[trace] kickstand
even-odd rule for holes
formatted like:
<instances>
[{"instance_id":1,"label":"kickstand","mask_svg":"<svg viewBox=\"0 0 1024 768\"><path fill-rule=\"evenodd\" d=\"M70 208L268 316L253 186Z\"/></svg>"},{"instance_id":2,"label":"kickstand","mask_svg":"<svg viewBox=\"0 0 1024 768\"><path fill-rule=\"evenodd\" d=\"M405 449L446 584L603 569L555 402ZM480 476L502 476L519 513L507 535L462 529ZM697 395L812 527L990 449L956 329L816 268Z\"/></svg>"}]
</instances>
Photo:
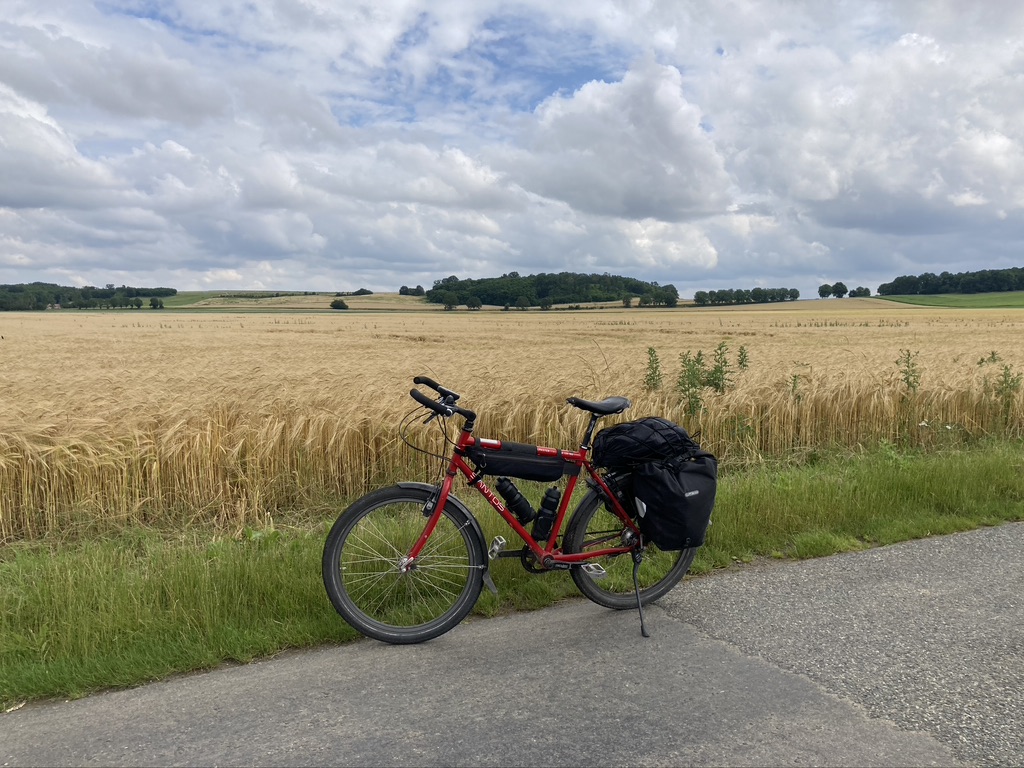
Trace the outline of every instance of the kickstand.
<instances>
[{"instance_id":1,"label":"kickstand","mask_svg":"<svg viewBox=\"0 0 1024 768\"><path fill-rule=\"evenodd\" d=\"M632 552L633 563L633 580L641 626L641 633L644 638L649 638L650 636L645 623L642 603L640 597L640 593L638 573L642 559L642 551L635 548Z\"/></svg>"}]
</instances>

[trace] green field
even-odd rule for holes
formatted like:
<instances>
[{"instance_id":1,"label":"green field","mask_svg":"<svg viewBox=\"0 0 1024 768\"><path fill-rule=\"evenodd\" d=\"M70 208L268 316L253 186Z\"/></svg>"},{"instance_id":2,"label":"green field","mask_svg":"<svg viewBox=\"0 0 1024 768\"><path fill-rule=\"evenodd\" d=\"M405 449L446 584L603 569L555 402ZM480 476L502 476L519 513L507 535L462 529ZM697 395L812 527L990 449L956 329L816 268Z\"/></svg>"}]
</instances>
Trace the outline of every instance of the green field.
<instances>
[{"instance_id":1,"label":"green field","mask_svg":"<svg viewBox=\"0 0 1024 768\"><path fill-rule=\"evenodd\" d=\"M874 298L895 302L925 306L978 309L991 308L1024 308L1024 291L970 294L943 294L921 295L880 296Z\"/></svg>"},{"instance_id":2,"label":"green field","mask_svg":"<svg viewBox=\"0 0 1024 768\"><path fill-rule=\"evenodd\" d=\"M334 294L330 293L311 294L300 292L272 291L180 291L174 296L163 298L164 307L168 309L214 306L218 308L232 308L236 309L265 304L270 300L275 299L279 302L291 299L314 301L327 305Z\"/></svg>"}]
</instances>

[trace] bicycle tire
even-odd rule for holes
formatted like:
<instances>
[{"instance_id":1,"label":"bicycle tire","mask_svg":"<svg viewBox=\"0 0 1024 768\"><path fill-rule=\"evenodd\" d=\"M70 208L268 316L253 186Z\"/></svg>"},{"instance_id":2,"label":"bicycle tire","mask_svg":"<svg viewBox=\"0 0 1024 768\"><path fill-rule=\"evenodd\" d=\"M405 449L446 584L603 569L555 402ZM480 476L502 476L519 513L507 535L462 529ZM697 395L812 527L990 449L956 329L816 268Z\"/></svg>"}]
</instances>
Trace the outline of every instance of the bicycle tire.
<instances>
[{"instance_id":1,"label":"bicycle tire","mask_svg":"<svg viewBox=\"0 0 1024 768\"><path fill-rule=\"evenodd\" d=\"M626 528L618 517L606 508L599 493L592 489L580 502L573 513L563 539L563 551L572 554L619 545ZM633 562L630 553L594 559L608 574L602 578L593 577L576 564L570 570L570 575L580 592L590 600L605 607L617 610L634 609L637 605L632 576ZM641 604L646 605L664 596L682 579L695 557L696 547L675 551L661 551L654 544L646 543L639 574Z\"/></svg>"},{"instance_id":2,"label":"bicycle tire","mask_svg":"<svg viewBox=\"0 0 1024 768\"><path fill-rule=\"evenodd\" d=\"M433 488L398 485L375 491L359 499L337 518L325 542L322 564L323 582L332 605L349 624L366 636L391 644L419 643L437 637L458 625L473 607L480 595L486 563L484 544L473 521L455 500L447 502L437 525L412 568L402 571L400 562L420 536L427 521L422 509L433 494Z\"/></svg>"}]
</instances>

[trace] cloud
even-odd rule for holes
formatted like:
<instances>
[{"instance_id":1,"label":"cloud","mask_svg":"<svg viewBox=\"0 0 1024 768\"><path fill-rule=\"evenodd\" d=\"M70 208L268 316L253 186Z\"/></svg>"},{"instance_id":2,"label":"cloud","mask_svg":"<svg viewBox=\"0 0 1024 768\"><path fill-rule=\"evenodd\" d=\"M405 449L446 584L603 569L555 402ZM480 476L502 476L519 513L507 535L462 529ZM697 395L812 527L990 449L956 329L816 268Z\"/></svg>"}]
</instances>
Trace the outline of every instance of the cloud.
<instances>
[{"instance_id":1,"label":"cloud","mask_svg":"<svg viewBox=\"0 0 1024 768\"><path fill-rule=\"evenodd\" d=\"M525 129L520 147L500 161L506 170L526 189L565 202L579 211L636 220L650 218L668 221L680 221L723 211L729 201L729 178L715 146L701 124L701 111L683 97L681 75L675 67L658 65L649 60L629 71L619 83L589 82L570 96L552 96L537 108L534 121Z\"/></svg>"},{"instance_id":2,"label":"cloud","mask_svg":"<svg viewBox=\"0 0 1024 768\"><path fill-rule=\"evenodd\" d=\"M339 290L424 284L452 273L465 277L544 271L609 271L677 285L684 296L699 288L785 285L811 295L821 281L876 286L900 273L1019 265L1024 201L1024 92L1018 87L1024 49L1007 31L1024 27L1024 11L1013 4L945 2L839 4L742 0L718 3L596 1L562 6L530 0L384 0L331 3L319 0L117 1L93 3L15 3L0 26L0 280L156 284Z\"/></svg>"}]
</instances>

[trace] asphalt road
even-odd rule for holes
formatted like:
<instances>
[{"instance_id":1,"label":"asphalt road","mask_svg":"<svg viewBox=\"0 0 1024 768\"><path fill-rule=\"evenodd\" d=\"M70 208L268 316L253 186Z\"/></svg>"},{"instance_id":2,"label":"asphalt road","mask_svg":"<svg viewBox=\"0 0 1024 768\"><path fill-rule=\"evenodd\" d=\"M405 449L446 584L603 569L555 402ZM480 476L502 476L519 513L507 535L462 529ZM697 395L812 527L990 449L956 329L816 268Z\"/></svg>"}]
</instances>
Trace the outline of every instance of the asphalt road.
<instances>
[{"instance_id":1,"label":"asphalt road","mask_svg":"<svg viewBox=\"0 0 1024 768\"><path fill-rule=\"evenodd\" d=\"M652 639L641 639L635 612L610 612L580 599L534 613L468 622L437 640L414 647L391 647L372 641L286 654L277 658L69 702L36 703L0 717L0 765L427 765L450 766L573 765L806 765L1024 765L1024 568L1024 523L798 563L762 563L688 580L647 612Z\"/></svg>"}]
</instances>

